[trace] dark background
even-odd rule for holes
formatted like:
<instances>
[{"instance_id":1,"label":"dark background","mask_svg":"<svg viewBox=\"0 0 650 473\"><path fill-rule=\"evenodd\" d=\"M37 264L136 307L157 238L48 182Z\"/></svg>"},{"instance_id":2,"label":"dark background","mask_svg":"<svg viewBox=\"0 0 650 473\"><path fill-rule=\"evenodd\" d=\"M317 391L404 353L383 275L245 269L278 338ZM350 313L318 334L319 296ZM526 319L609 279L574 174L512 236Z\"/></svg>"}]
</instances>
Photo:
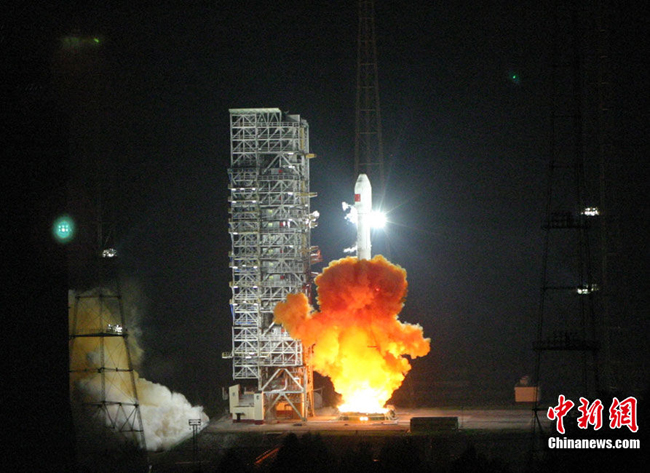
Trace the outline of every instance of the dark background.
<instances>
[{"instance_id":1,"label":"dark background","mask_svg":"<svg viewBox=\"0 0 650 473\"><path fill-rule=\"evenodd\" d=\"M114 225L130 319L140 332L144 356L138 363L141 376L180 392L212 415L220 413L221 387L230 385L231 365L220 354L231 349L229 299L227 173L229 162L229 108L274 107L303 116L310 124L311 151L319 156L311 162L312 209L322 213L311 243L320 246L325 263L344 256L342 250L353 243L353 230L344 220L340 202L352 200L357 17L357 2L297 1L182 2L162 0L155 5L120 2L67 2L56 7L14 2L2 24L2 44L5 69L3 131L11 159L3 165L11 200L6 224L22 229L7 248L8 267L17 269L10 281L13 351L28 364L9 363L18 385L30 386L37 399L47 385L67 389L67 364L66 290L92 285L91 256L95 185L98 172L105 190L105 211ZM480 402L511 403L514 383L523 375L531 375L540 286L546 170L549 149L551 8L548 1L502 1L479 6L473 1L437 2L376 1L376 26L387 189L385 204L390 224L374 238L375 248L408 271L409 294L400 320L421 324L431 341L431 354L414 362L410 388L446 391L469 403L468 393L481 393ZM609 2L607 19L611 38L617 160L611 180L622 225L620 240L631 288L625 301L637 334L647 334L647 237L648 68L644 36L649 20L623 2ZM53 216L67 209L80 223L79 239L65 248L50 242L49 225ZM630 343L628 357L644 360L648 352L645 337ZM60 395L57 409L65 411L65 395ZM85 38L81 45L71 46L71 37Z\"/></svg>"}]
</instances>

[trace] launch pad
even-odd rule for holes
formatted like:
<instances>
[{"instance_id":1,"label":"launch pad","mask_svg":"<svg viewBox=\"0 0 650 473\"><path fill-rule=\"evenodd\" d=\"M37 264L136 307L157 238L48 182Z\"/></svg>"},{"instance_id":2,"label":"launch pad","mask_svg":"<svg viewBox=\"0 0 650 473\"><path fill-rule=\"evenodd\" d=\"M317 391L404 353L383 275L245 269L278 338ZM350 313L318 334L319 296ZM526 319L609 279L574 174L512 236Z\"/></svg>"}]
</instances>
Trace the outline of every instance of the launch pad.
<instances>
[{"instance_id":1,"label":"launch pad","mask_svg":"<svg viewBox=\"0 0 650 473\"><path fill-rule=\"evenodd\" d=\"M380 418L364 421L359 418L369 414L351 413L341 414L334 410L317 410L316 415L303 422L299 420L274 420L261 424L233 422L231 418L227 416L220 419L213 419L202 433L231 432L265 432L324 433L339 431L380 431L410 433L412 418L438 418L442 419L457 418L459 430L484 431L511 431L530 432L533 420L532 412L529 408L519 407L486 409L476 408L427 408L397 409L389 420L385 414L377 414Z\"/></svg>"},{"instance_id":2,"label":"launch pad","mask_svg":"<svg viewBox=\"0 0 650 473\"><path fill-rule=\"evenodd\" d=\"M360 421L356 419L342 419L335 409L320 409L308 421L292 420L279 420L258 424L233 421L230 416L214 419L198 435L199 456L204 467L216 468L227 451L235 452L244 463L263 469L273 463L279 449L290 435L294 435L299 439L320 438L334 456L368 447L373 457L377 457L385 446L407 441L422 451L426 459L433 464L446 465L461 455L469 443L474 444L479 452L508 459L513 471L523 471L530 440L532 413L530 408L517 407L457 409L437 408L397 409L395 420ZM190 448L181 445L171 451L150 455L153 465L161 471L191 472ZM411 431L412 419L439 419L440 430L415 432ZM456 419L458 429L448 429L450 419Z\"/></svg>"},{"instance_id":3,"label":"launch pad","mask_svg":"<svg viewBox=\"0 0 650 473\"><path fill-rule=\"evenodd\" d=\"M384 412L339 412L336 420L344 422L346 421L357 422L374 422L397 421L397 415L393 406L388 406Z\"/></svg>"},{"instance_id":4,"label":"launch pad","mask_svg":"<svg viewBox=\"0 0 650 473\"><path fill-rule=\"evenodd\" d=\"M396 418L391 418L390 413L371 413L349 412L339 414L337 420L345 422L345 421L356 422L380 422L387 421L396 420Z\"/></svg>"}]
</instances>

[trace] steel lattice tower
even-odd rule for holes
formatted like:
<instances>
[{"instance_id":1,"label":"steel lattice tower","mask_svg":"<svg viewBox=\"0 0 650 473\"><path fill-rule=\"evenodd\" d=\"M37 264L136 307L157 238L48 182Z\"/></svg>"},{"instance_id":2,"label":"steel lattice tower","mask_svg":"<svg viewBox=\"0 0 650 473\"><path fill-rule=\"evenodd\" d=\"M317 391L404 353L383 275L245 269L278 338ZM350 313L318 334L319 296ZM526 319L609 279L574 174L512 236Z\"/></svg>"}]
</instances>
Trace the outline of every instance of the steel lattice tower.
<instances>
[{"instance_id":1,"label":"steel lattice tower","mask_svg":"<svg viewBox=\"0 0 650 473\"><path fill-rule=\"evenodd\" d=\"M107 134L109 110L110 66L103 43L98 37L74 35L62 38L62 47L58 53L56 70L61 88L60 93L69 114L73 166L71 171L69 197L73 212L80 216L78 226L84 230L70 247L69 259L75 262L68 267L73 287L69 299L69 366L71 403L74 414L79 451L89 462L109 453L126 461L125 452L130 461L140 462L146 459L146 443L131 354L128 329L117 270L118 256L115 249L116 175L108 161L110 142ZM143 456L130 454L138 450L145 452ZM112 468L114 465L97 465L96 468Z\"/></svg>"},{"instance_id":2,"label":"steel lattice tower","mask_svg":"<svg viewBox=\"0 0 650 473\"><path fill-rule=\"evenodd\" d=\"M309 161L315 156L309 152L309 136L308 123L298 115L287 115L276 108L230 109L231 161L229 171L230 208L229 229L232 246L230 255L231 279L232 352L225 355L232 358L234 380L256 379L258 391L264 394L264 418L272 418L278 403L286 403L303 419L313 412L313 382L308 350L300 341L292 339L282 327L273 323L273 309L277 303L285 300L288 294L302 292L309 296L311 284L311 264L318 261L318 249L310 244L311 229L316 226L317 213L310 212L310 199L316 195L310 192Z\"/></svg>"},{"instance_id":3,"label":"steel lattice tower","mask_svg":"<svg viewBox=\"0 0 650 473\"><path fill-rule=\"evenodd\" d=\"M384 195L385 185L383 162L383 146L379 92L377 57L375 34L375 13L374 0L359 0L359 9L358 41L357 56L357 79L355 125L355 155L354 178L360 173L364 173L368 175L373 186L380 198Z\"/></svg>"},{"instance_id":4,"label":"steel lattice tower","mask_svg":"<svg viewBox=\"0 0 650 473\"><path fill-rule=\"evenodd\" d=\"M77 415L78 432L91 432L91 439L98 428L103 435L99 444L91 445L84 436L78 440L86 445L81 450L88 451L112 450L116 441L118 447L129 450L135 447L146 451L146 444L128 338L128 332L119 289L98 288L74 296L70 341L70 368L72 399ZM94 425L85 426L90 418Z\"/></svg>"},{"instance_id":5,"label":"steel lattice tower","mask_svg":"<svg viewBox=\"0 0 650 473\"><path fill-rule=\"evenodd\" d=\"M94 250L97 259L95 287L91 290L75 293L72 301L69 344L70 360L71 395L73 407L77 414L77 427L79 432L86 432L77 439L83 444L81 451L93 452L117 448L129 450L137 448L147 451L129 340L129 334L117 271L117 254L113 244L113 224L109 225L110 231L105 234L103 222L101 174L98 170L97 222L96 226L97 240ZM101 440L97 442L96 435L99 431Z\"/></svg>"},{"instance_id":6,"label":"steel lattice tower","mask_svg":"<svg viewBox=\"0 0 650 473\"><path fill-rule=\"evenodd\" d=\"M546 213L543 227L545 231L541 291L536 340L533 347L536 353L534 381L549 402L556 401L560 393L568 398L595 397L600 388L598 357L600 346L596 314L600 285L594 278L594 256L591 251L596 242L593 230L599 219L598 213L588 180L590 166L595 166L586 153L585 121L587 112L584 83L585 71L585 37L586 33L585 12L574 2L568 5L559 2L554 7L554 45L551 84L552 88L551 141L548 171ZM535 429L540 428L538 402L533 406L536 418Z\"/></svg>"}]
</instances>

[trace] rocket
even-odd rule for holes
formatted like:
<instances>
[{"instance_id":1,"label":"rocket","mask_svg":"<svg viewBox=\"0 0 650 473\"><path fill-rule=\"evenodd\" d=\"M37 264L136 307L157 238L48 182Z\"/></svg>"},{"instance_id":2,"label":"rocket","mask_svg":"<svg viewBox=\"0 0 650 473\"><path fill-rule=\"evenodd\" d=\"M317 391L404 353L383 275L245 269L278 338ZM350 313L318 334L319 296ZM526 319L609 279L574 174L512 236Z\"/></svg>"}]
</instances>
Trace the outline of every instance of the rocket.
<instances>
[{"instance_id":1,"label":"rocket","mask_svg":"<svg viewBox=\"0 0 650 473\"><path fill-rule=\"evenodd\" d=\"M362 172L357 179L354 190L355 194L354 205L357 212L357 259L360 260L364 259L371 260L371 225L372 203L372 188L368 176Z\"/></svg>"}]
</instances>

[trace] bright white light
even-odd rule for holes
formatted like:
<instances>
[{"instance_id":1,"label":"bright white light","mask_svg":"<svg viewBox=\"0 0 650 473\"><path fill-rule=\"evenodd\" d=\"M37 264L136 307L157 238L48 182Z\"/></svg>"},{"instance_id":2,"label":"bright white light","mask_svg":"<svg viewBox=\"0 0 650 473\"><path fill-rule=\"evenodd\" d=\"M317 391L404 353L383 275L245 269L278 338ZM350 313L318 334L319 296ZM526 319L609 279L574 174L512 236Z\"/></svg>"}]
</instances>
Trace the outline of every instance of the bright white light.
<instances>
[{"instance_id":1,"label":"bright white light","mask_svg":"<svg viewBox=\"0 0 650 473\"><path fill-rule=\"evenodd\" d=\"M376 229L380 229L385 227L387 220L385 213L378 211L373 211L370 217L371 227ZM345 202L342 202L342 207L345 214L345 219L357 226L358 218L358 213L356 207Z\"/></svg>"},{"instance_id":2,"label":"bright white light","mask_svg":"<svg viewBox=\"0 0 650 473\"><path fill-rule=\"evenodd\" d=\"M599 214L599 209L596 207L588 207L583 210L582 214L588 216L598 216Z\"/></svg>"},{"instance_id":3,"label":"bright white light","mask_svg":"<svg viewBox=\"0 0 650 473\"><path fill-rule=\"evenodd\" d=\"M123 328L121 325L117 324L113 325L114 324L108 324L107 329L107 330L110 333L121 334L123 333Z\"/></svg>"},{"instance_id":4,"label":"bright white light","mask_svg":"<svg viewBox=\"0 0 650 473\"><path fill-rule=\"evenodd\" d=\"M377 211L373 211L370 218L371 220L371 227L376 229L380 229L385 227L387 219L386 220L386 216L383 212Z\"/></svg>"},{"instance_id":5,"label":"bright white light","mask_svg":"<svg viewBox=\"0 0 650 473\"><path fill-rule=\"evenodd\" d=\"M594 283L589 286L587 285L580 287L577 288L577 293L581 295L587 295L591 293L599 290L599 285Z\"/></svg>"}]
</instances>

